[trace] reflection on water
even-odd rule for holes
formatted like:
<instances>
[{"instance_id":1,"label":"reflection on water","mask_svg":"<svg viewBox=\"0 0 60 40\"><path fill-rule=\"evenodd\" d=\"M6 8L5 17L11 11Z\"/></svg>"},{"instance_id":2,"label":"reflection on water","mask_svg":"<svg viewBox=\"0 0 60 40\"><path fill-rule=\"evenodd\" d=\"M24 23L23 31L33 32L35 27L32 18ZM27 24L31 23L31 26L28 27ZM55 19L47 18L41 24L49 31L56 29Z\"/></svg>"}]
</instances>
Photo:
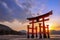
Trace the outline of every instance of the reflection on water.
<instances>
[{"instance_id":1,"label":"reflection on water","mask_svg":"<svg viewBox=\"0 0 60 40\"><path fill-rule=\"evenodd\" d=\"M55 35L57 34L53 35L50 35L50 38L60 38L60 35ZM36 35L34 35L35 37L36 38ZM39 34L38 37L37 38L39 38ZM31 34L30 37L31 39Z\"/></svg>"},{"instance_id":2,"label":"reflection on water","mask_svg":"<svg viewBox=\"0 0 60 40\"><path fill-rule=\"evenodd\" d=\"M50 38L60 38L60 35L50 35Z\"/></svg>"},{"instance_id":3,"label":"reflection on water","mask_svg":"<svg viewBox=\"0 0 60 40\"><path fill-rule=\"evenodd\" d=\"M27 38L27 36L25 35L0 35L0 39L7 39L18 38ZM50 35L50 38L60 38L60 35Z\"/></svg>"},{"instance_id":4,"label":"reflection on water","mask_svg":"<svg viewBox=\"0 0 60 40\"><path fill-rule=\"evenodd\" d=\"M27 38L26 35L0 35L0 40L28 40ZM56 40L60 40L60 35L50 35L50 39L41 39L41 40ZM40 40L35 38L34 40L38 40ZM32 40L34 39L28 39L31 40Z\"/></svg>"}]
</instances>

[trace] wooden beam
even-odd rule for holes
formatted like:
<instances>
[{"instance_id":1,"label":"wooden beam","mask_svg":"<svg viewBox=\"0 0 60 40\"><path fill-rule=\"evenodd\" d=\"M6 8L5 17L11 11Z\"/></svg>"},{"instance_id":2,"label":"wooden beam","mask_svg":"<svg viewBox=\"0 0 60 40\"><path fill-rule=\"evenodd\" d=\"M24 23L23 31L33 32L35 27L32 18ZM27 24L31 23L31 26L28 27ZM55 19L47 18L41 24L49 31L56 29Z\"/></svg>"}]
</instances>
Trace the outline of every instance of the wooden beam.
<instances>
[{"instance_id":1,"label":"wooden beam","mask_svg":"<svg viewBox=\"0 0 60 40\"><path fill-rule=\"evenodd\" d=\"M34 22L35 23L39 22L43 22L43 21L43 20L42 20ZM44 21L47 21L50 19L48 18L49 19L45 19ZM29 23L32 24L32 22Z\"/></svg>"},{"instance_id":2,"label":"wooden beam","mask_svg":"<svg viewBox=\"0 0 60 40\"><path fill-rule=\"evenodd\" d=\"M26 19L30 21L32 20L41 19L39 18L47 17L51 15L52 15L52 11L51 11L47 13L36 17L28 18Z\"/></svg>"}]
</instances>

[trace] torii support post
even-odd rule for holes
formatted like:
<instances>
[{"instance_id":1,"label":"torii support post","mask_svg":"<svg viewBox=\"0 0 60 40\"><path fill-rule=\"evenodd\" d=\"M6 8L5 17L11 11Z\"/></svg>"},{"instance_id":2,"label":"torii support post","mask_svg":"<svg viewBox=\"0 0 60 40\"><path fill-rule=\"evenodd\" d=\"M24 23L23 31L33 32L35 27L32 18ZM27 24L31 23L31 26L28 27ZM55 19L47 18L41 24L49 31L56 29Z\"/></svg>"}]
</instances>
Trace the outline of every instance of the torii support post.
<instances>
[{"instance_id":1,"label":"torii support post","mask_svg":"<svg viewBox=\"0 0 60 40\"><path fill-rule=\"evenodd\" d=\"M41 28L41 23L39 23L39 38L42 38L42 34L41 30L42 26Z\"/></svg>"},{"instance_id":2,"label":"torii support post","mask_svg":"<svg viewBox=\"0 0 60 40\"><path fill-rule=\"evenodd\" d=\"M47 25L47 37L50 38L49 31L49 25Z\"/></svg>"},{"instance_id":3,"label":"torii support post","mask_svg":"<svg viewBox=\"0 0 60 40\"><path fill-rule=\"evenodd\" d=\"M46 33L45 25L44 21L44 17L42 18L43 20L43 38L47 38Z\"/></svg>"},{"instance_id":4,"label":"torii support post","mask_svg":"<svg viewBox=\"0 0 60 40\"><path fill-rule=\"evenodd\" d=\"M27 25L27 31L28 29L27 34L27 38L30 38L29 31L29 25Z\"/></svg>"},{"instance_id":5,"label":"torii support post","mask_svg":"<svg viewBox=\"0 0 60 40\"><path fill-rule=\"evenodd\" d=\"M37 25L35 29L36 31L36 39L38 37L37 32Z\"/></svg>"},{"instance_id":6,"label":"torii support post","mask_svg":"<svg viewBox=\"0 0 60 40\"><path fill-rule=\"evenodd\" d=\"M32 33L31 38L34 38L34 20L32 20Z\"/></svg>"}]
</instances>

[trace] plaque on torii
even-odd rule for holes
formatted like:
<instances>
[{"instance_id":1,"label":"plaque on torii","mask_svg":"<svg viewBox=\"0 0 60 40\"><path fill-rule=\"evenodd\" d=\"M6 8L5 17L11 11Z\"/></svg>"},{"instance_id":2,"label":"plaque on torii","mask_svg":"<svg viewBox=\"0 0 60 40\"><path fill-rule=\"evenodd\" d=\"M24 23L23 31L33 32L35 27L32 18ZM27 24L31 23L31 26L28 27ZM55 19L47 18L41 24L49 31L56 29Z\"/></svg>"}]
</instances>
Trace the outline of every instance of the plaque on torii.
<instances>
[{"instance_id":1,"label":"plaque on torii","mask_svg":"<svg viewBox=\"0 0 60 40\"><path fill-rule=\"evenodd\" d=\"M43 38L50 38L49 33L49 27L48 26L50 25L47 25L47 27L45 25L45 21L48 21L49 19L50 18L45 19L45 18L50 16L51 14L52 16L52 11L51 11L47 13L36 17L28 18L26 19L32 22L28 23L33 25L31 26L33 27L29 27L29 24L27 27L28 30L27 31L28 34L27 35L28 39L30 37L29 34L33 34L31 36L31 38L34 38L34 34L36 34L36 38L38 37L37 33L38 34L37 29L37 27L34 27L34 25L35 23L42 22L43 27L42 25L41 27L41 23L39 23L39 38L42 38L42 34L43 34ZM43 28L43 32L41 32L41 28ZM33 30L30 32L32 33L28 32L31 31L29 29ZM34 33L34 29L36 32L36 33ZM46 31L47 28L47 32ZM41 19L41 20L40 21L40 19Z\"/></svg>"}]
</instances>

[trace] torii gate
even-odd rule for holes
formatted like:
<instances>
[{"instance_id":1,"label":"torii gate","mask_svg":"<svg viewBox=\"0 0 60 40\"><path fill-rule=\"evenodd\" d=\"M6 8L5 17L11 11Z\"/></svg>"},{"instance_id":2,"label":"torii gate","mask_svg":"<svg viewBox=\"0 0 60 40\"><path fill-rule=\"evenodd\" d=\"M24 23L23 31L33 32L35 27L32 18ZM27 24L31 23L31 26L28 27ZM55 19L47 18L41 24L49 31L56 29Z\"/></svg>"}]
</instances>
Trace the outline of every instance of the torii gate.
<instances>
[{"instance_id":1,"label":"torii gate","mask_svg":"<svg viewBox=\"0 0 60 40\"><path fill-rule=\"evenodd\" d=\"M36 37L38 37L37 32L37 27L34 28L34 23L43 22L42 23L43 26L41 26L41 23L39 23L39 38L42 38L42 34L43 34L43 38L50 38L49 33L49 27L48 26L50 25L47 25L47 27L45 25L45 21L48 21L49 19L50 18L46 19L45 18L50 16L51 14L52 16L52 11L51 11L47 13L46 14L35 17L29 18L26 19L32 22L28 23L33 25L31 26L33 27L29 27L30 25L27 26L27 32L28 30L27 34L28 33L27 37L29 38L30 37L29 34L33 34L31 36L31 38L34 38L34 34L36 34ZM43 28L43 32L41 32L41 28ZM30 32L32 33L28 32L31 31L29 29L33 30ZM37 33L34 33L34 29L36 32ZM46 31L47 28L47 32ZM43 20L40 20L41 19Z\"/></svg>"}]
</instances>

